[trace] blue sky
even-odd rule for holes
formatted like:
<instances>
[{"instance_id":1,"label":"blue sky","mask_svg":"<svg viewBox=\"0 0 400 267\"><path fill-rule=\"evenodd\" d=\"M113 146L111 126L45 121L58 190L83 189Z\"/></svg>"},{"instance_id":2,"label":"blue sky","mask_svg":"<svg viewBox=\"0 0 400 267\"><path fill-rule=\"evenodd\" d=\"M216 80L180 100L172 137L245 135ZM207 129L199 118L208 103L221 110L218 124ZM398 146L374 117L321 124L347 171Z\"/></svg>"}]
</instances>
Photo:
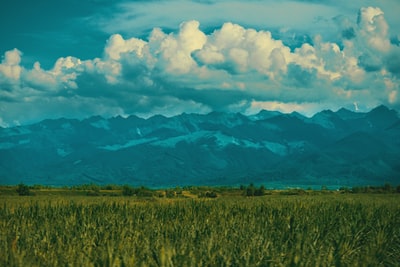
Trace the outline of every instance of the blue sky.
<instances>
[{"instance_id":1,"label":"blue sky","mask_svg":"<svg viewBox=\"0 0 400 267\"><path fill-rule=\"evenodd\" d=\"M287 112L296 110L309 116L322 109L336 109L343 107L365 111L381 104L400 110L400 18L400 4L398 0L275 1L200 1L134 1L78 0L40 1L14 0L0 5L0 127L36 122L46 118L84 118L92 115L113 116L134 114L146 117L157 113L169 116L187 112L205 113L211 110L250 113L265 109Z\"/></svg>"}]
</instances>

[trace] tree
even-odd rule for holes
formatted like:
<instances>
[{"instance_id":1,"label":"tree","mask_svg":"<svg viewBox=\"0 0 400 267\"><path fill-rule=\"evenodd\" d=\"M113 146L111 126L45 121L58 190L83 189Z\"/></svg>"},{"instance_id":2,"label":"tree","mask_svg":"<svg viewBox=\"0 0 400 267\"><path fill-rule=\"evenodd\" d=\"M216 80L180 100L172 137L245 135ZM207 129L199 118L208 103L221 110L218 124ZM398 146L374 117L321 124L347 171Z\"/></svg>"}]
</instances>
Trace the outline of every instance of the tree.
<instances>
[{"instance_id":1,"label":"tree","mask_svg":"<svg viewBox=\"0 0 400 267\"><path fill-rule=\"evenodd\" d=\"M391 184L387 183L385 183L383 187L384 191L388 193L389 191L389 193L393 191L393 186L392 188Z\"/></svg>"},{"instance_id":2,"label":"tree","mask_svg":"<svg viewBox=\"0 0 400 267\"><path fill-rule=\"evenodd\" d=\"M97 186L93 185L89 191L87 191L87 196L100 196L100 188Z\"/></svg>"},{"instance_id":3,"label":"tree","mask_svg":"<svg viewBox=\"0 0 400 267\"><path fill-rule=\"evenodd\" d=\"M124 185L122 189L122 195L125 196L132 196L136 193L135 192L134 188L133 188L128 185Z\"/></svg>"},{"instance_id":4,"label":"tree","mask_svg":"<svg viewBox=\"0 0 400 267\"><path fill-rule=\"evenodd\" d=\"M207 191L206 193L206 197L209 198L216 198L217 197L217 193L214 191Z\"/></svg>"},{"instance_id":5,"label":"tree","mask_svg":"<svg viewBox=\"0 0 400 267\"><path fill-rule=\"evenodd\" d=\"M262 185L258 188L255 187L253 183L252 183L246 188L245 189L245 196L264 196L265 194L265 186Z\"/></svg>"},{"instance_id":6,"label":"tree","mask_svg":"<svg viewBox=\"0 0 400 267\"><path fill-rule=\"evenodd\" d=\"M214 191L207 191L205 192L206 193L202 192L197 196L200 198L216 198L218 196L216 192Z\"/></svg>"},{"instance_id":7,"label":"tree","mask_svg":"<svg viewBox=\"0 0 400 267\"><path fill-rule=\"evenodd\" d=\"M262 184L260 187L261 188L256 189L254 193L254 196L261 196L265 195L265 188Z\"/></svg>"},{"instance_id":8,"label":"tree","mask_svg":"<svg viewBox=\"0 0 400 267\"><path fill-rule=\"evenodd\" d=\"M20 183L17 188L16 190L19 195L22 196L27 196L31 194L28 186L22 183Z\"/></svg>"}]
</instances>

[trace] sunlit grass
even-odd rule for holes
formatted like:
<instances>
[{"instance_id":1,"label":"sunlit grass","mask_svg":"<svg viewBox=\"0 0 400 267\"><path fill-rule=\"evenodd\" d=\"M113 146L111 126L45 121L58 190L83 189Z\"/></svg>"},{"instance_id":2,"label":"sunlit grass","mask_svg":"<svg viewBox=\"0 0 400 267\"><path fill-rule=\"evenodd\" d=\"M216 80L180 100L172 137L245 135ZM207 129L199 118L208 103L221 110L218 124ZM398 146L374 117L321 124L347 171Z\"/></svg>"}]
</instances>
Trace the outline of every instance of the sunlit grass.
<instances>
[{"instance_id":1,"label":"sunlit grass","mask_svg":"<svg viewBox=\"0 0 400 267\"><path fill-rule=\"evenodd\" d=\"M30 197L4 196L0 197L0 266L291 266L400 266L400 194L372 195L335 194L315 195L284 195L274 194L261 197L230 196L213 199L187 198L172 199L100 196L96 197L48 195Z\"/></svg>"}]
</instances>

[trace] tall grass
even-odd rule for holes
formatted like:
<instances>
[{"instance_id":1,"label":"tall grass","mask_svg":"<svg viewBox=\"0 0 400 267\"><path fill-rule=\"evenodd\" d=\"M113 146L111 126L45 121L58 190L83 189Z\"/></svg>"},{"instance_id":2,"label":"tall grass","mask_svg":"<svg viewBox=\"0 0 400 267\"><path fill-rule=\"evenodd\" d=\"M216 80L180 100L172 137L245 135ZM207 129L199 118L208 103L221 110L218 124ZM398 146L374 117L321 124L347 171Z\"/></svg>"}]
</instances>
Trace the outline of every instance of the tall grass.
<instances>
[{"instance_id":1,"label":"tall grass","mask_svg":"<svg viewBox=\"0 0 400 267\"><path fill-rule=\"evenodd\" d=\"M72 198L36 199L28 197L14 202L3 199L0 209L0 266L7 266L400 266L400 207L399 196L391 195L371 196L350 196L288 196L266 196L258 198L190 199L175 201L151 201L139 203L130 198L100 198L80 199Z\"/></svg>"}]
</instances>

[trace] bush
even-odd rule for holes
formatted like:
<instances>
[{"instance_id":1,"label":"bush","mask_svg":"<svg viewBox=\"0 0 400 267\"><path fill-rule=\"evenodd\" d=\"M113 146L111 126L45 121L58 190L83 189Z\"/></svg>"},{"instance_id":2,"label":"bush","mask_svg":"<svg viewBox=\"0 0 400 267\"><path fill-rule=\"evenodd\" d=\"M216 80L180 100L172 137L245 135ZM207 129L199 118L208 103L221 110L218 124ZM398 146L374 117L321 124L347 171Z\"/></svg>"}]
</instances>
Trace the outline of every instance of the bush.
<instances>
[{"instance_id":1,"label":"bush","mask_svg":"<svg viewBox=\"0 0 400 267\"><path fill-rule=\"evenodd\" d=\"M261 188L256 189L254 193L255 196L261 196L265 195L265 188L262 184L260 187Z\"/></svg>"},{"instance_id":2,"label":"bush","mask_svg":"<svg viewBox=\"0 0 400 267\"><path fill-rule=\"evenodd\" d=\"M102 186L101 189L104 190L115 190L116 188L116 186L114 185L109 184Z\"/></svg>"},{"instance_id":3,"label":"bush","mask_svg":"<svg viewBox=\"0 0 400 267\"><path fill-rule=\"evenodd\" d=\"M246 196L254 196L255 194L255 190L256 190L253 184L250 184L246 189Z\"/></svg>"},{"instance_id":4,"label":"bush","mask_svg":"<svg viewBox=\"0 0 400 267\"><path fill-rule=\"evenodd\" d=\"M30 190L28 186L22 183L20 183L17 188L16 190L19 195L22 196L27 196L31 195L31 194Z\"/></svg>"},{"instance_id":5,"label":"bush","mask_svg":"<svg viewBox=\"0 0 400 267\"><path fill-rule=\"evenodd\" d=\"M151 197L153 196L153 192L149 189L143 186L141 186L141 187L134 190L135 194L139 197Z\"/></svg>"},{"instance_id":6,"label":"bush","mask_svg":"<svg viewBox=\"0 0 400 267\"><path fill-rule=\"evenodd\" d=\"M206 192L206 197L211 198L216 198L217 197L217 193L213 191L209 192Z\"/></svg>"},{"instance_id":7,"label":"bush","mask_svg":"<svg viewBox=\"0 0 400 267\"><path fill-rule=\"evenodd\" d=\"M217 193L214 191L207 191L205 192L206 193L202 192L197 196L200 198L215 198L217 197Z\"/></svg>"},{"instance_id":8,"label":"bush","mask_svg":"<svg viewBox=\"0 0 400 267\"><path fill-rule=\"evenodd\" d=\"M265 195L265 187L262 185L258 188L255 187L254 184L250 184L247 188L244 188L243 189L245 189L245 195L248 196L261 196ZM242 185L241 187L242 188Z\"/></svg>"},{"instance_id":9,"label":"bush","mask_svg":"<svg viewBox=\"0 0 400 267\"><path fill-rule=\"evenodd\" d=\"M308 193L303 189L296 188L294 189L284 190L280 192L280 195L305 195Z\"/></svg>"},{"instance_id":10,"label":"bush","mask_svg":"<svg viewBox=\"0 0 400 267\"><path fill-rule=\"evenodd\" d=\"M95 190L91 190L87 191L86 195L89 196L100 196L100 190L98 189L93 189Z\"/></svg>"},{"instance_id":11,"label":"bush","mask_svg":"<svg viewBox=\"0 0 400 267\"><path fill-rule=\"evenodd\" d=\"M168 198L172 198L176 196L176 192L172 190L166 190L165 192L165 196Z\"/></svg>"},{"instance_id":12,"label":"bush","mask_svg":"<svg viewBox=\"0 0 400 267\"><path fill-rule=\"evenodd\" d=\"M122 189L122 195L125 196L133 196L135 193L135 189L131 187L128 185L124 185Z\"/></svg>"}]
</instances>

